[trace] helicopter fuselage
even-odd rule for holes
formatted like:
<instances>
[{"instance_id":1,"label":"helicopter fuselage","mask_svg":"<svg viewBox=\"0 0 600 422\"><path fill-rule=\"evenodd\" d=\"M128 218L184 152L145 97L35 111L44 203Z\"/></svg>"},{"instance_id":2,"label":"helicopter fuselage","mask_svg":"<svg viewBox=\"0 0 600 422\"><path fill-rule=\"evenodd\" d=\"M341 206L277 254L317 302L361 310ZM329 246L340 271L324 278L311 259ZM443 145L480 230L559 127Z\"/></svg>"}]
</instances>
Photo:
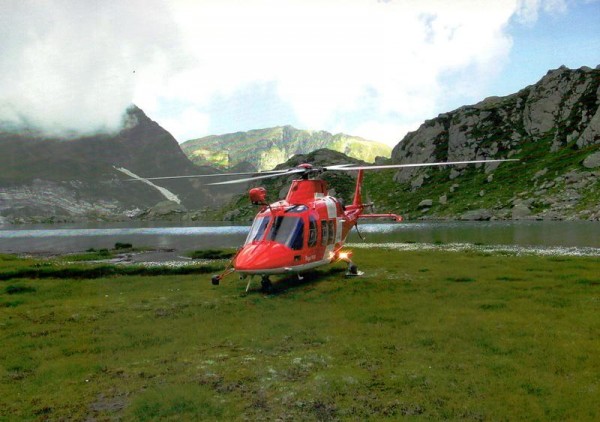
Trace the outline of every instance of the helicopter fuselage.
<instances>
[{"instance_id":1,"label":"helicopter fuselage","mask_svg":"<svg viewBox=\"0 0 600 422\"><path fill-rule=\"evenodd\" d=\"M233 266L237 272L243 275L264 275L290 273L298 273L339 260L339 254L348 234L356 222L363 209L362 205L355 204L345 207L334 197L327 194L326 181L317 179L294 180L285 199L262 207L261 211L256 216L245 243L233 261Z\"/></svg>"}]
</instances>

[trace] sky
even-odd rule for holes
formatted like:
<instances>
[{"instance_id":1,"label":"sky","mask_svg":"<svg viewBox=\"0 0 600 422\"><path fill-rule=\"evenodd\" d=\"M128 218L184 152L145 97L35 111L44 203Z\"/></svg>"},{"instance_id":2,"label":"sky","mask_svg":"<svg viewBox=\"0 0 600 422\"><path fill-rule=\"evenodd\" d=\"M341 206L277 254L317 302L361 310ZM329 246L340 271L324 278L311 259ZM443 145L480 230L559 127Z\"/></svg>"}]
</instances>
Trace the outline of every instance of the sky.
<instances>
[{"instance_id":1,"label":"sky","mask_svg":"<svg viewBox=\"0 0 600 422\"><path fill-rule=\"evenodd\" d=\"M291 124L297 128L351 134L396 145L408 131L416 130L424 120L494 95L508 95L538 81L549 69L600 65L600 0L154 0L3 0L0 6L0 122L11 127L33 127L56 137L119 131L124 110L133 102L181 142L198 137Z\"/></svg>"}]
</instances>

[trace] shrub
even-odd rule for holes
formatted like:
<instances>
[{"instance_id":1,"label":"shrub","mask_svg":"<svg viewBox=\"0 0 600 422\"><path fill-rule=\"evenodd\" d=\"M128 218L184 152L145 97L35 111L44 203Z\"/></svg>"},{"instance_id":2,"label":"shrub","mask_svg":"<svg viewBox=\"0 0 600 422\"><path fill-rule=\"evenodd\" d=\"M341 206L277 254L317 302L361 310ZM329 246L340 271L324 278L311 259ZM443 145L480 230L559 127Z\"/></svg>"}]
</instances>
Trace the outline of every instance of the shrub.
<instances>
[{"instance_id":1,"label":"shrub","mask_svg":"<svg viewBox=\"0 0 600 422\"><path fill-rule=\"evenodd\" d=\"M116 242L114 246L115 251L116 250L125 249L130 249L133 247L131 243L126 243Z\"/></svg>"},{"instance_id":2,"label":"shrub","mask_svg":"<svg viewBox=\"0 0 600 422\"><path fill-rule=\"evenodd\" d=\"M5 288L5 293L12 295L13 294L17 294L34 292L37 290L33 287L27 286L12 285L10 285Z\"/></svg>"},{"instance_id":3,"label":"shrub","mask_svg":"<svg viewBox=\"0 0 600 422\"><path fill-rule=\"evenodd\" d=\"M235 250L225 249L206 249L204 250L199 250L191 252L189 255L192 259L230 259L236 254Z\"/></svg>"}]
</instances>

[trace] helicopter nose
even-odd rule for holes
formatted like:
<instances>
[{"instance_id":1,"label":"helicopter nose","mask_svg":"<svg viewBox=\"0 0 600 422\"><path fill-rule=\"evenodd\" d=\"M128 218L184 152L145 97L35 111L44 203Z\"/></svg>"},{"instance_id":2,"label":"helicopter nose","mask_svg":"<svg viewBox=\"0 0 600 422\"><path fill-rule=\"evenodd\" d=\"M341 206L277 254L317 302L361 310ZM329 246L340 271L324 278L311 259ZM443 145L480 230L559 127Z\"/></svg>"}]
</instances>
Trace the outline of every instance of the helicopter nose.
<instances>
[{"instance_id":1,"label":"helicopter nose","mask_svg":"<svg viewBox=\"0 0 600 422\"><path fill-rule=\"evenodd\" d=\"M241 272L246 271L256 271L282 268L290 265L290 252L288 248L278 243L272 242L261 242L254 244L249 244L244 246L235 259L234 266L236 270Z\"/></svg>"}]
</instances>

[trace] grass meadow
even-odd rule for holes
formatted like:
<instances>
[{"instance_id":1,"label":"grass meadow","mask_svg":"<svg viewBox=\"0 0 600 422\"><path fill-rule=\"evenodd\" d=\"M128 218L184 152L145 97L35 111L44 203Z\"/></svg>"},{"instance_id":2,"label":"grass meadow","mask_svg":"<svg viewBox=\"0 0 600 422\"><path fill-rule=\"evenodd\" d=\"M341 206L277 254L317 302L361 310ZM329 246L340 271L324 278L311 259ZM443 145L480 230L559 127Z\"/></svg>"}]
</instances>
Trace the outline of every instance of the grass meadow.
<instances>
[{"instance_id":1,"label":"grass meadow","mask_svg":"<svg viewBox=\"0 0 600 422\"><path fill-rule=\"evenodd\" d=\"M244 282L231 275L218 286L211 286L210 273L184 274L106 271L37 272L29 270L54 264L4 255L0 260L0 343L0 420L397 420L600 420L600 260L596 257L550 257L446 251L398 251L375 248L355 251L354 259L365 276L344 279L345 266L341 263L306 276L301 282L293 278L274 281L274 294L261 294L258 279L247 294ZM61 265L81 270L84 263Z\"/></svg>"}]
</instances>

